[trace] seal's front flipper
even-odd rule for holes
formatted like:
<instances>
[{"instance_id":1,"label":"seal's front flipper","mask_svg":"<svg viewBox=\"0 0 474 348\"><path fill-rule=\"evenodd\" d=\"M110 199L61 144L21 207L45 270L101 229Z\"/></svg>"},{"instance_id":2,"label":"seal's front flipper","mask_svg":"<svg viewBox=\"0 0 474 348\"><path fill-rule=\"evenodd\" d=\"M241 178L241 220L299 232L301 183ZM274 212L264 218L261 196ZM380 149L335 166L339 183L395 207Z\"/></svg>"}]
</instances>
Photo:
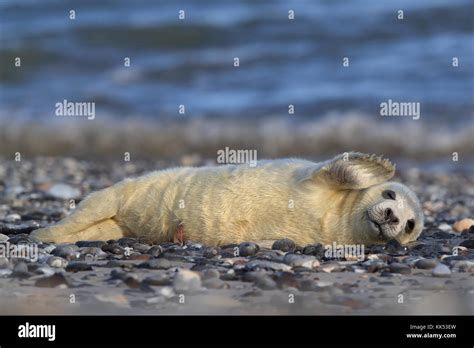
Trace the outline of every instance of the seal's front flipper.
<instances>
[{"instance_id":1,"label":"seal's front flipper","mask_svg":"<svg viewBox=\"0 0 474 348\"><path fill-rule=\"evenodd\" d=\"M299 169L297 173L297 179L302 182L314 180L321 181L336 189L362 189L385 182L392 178L395 173L395 166L387 159L385 159L381 156L372 155L355 152L351 152L341 154L330 160L320 164Z\"/></svg>"}]
</instances>

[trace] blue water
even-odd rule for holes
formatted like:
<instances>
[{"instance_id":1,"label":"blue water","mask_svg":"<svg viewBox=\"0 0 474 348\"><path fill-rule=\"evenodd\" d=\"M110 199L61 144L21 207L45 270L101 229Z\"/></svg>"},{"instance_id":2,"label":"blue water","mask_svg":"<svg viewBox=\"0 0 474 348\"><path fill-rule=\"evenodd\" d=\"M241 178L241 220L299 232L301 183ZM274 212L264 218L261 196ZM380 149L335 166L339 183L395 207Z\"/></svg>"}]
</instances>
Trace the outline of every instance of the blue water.
<instances>
[{"instance_id":1,"label":"blue water","mask_svg":"<svg viewBox=\"0 0 474 348\"><path fill-rule=\"evenodd\" d=\"M473 4L472 0L421 0L385 1L377 0L329 1L196 1L86 1L36 1L2 0L0 4L0 117L31 118L47 121L54 118L54 104L65 99L72 101L95 101L98 116L163 118L178 117L178 104L186 105L186 116L255 117L287 115L287 104L294 104L298 118L318 118L330 112L360 111L371 115L379 113L379 104L387 99L421 102L422 121L449 124L462 124L473 120L474 79ZM22 68L13 68L13 58L22 57ZM131 57L131 68L123 67L123 57ZM350 57L350 68L342 67L342 57ZM186 11L185 21L177 20L180 8ZM451 67L452 57L459 57L459 68ZM69 20L69 9L76 10L76 20ZM240 57L240 68L233 67L233 57ZM287 16L290 9L295 11L295 19L290 21ZM404 20L398 20L396 12L404 10Z\"/></svg>"}]
</instances>

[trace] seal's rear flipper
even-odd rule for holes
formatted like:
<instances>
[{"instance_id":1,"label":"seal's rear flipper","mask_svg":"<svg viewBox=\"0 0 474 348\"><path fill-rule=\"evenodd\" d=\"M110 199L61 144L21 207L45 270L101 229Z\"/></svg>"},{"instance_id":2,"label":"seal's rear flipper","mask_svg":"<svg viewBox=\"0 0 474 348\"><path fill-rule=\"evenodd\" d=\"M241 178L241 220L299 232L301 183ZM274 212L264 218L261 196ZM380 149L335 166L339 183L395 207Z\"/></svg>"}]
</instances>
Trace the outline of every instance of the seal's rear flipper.
<instances>
[{"instance_id":1,"label":"seal's rear flipper","mask_svg":"<svg viewBox=\"0 0 474 348\"><path fill-rule=\"evenodd\" d=\"M93 236L98 235L94 239L106 240L105 238L96 234L104 230L104 227L114 227L110 234L119 236L123 232L111 223L103 224L100 230L95 226L111 219L117 214L120 203L120 186L116 185L93 193L77 206L73 213L55 225L33 231L30 235L34 238L44 241L60 243L58 242L76 241L85 238L90 240L94 238L86 236ZM88 228L93 228L88 233ZM107 236L110 232L104 232Z\"/></svg>"},{"instance_id":2,"label":"seal's rear flipper","mask_svg":"<svg viewBox=\"0 0 474 348\"><path fill-rule=\"evenodd\" d=\"M362 189L385 182L392 178L395 173L395 166L387 159L385 159L381 156L372 155L355 152L349 152L337 156L331 160L318 165L308 167L299 169L297 175L297 180L302 181L321 180L330 186L336 189Z\"/></svg>"},{"instance_id":3,"label":"seal's rear flipper","mask_svg":"<svg viewBox=\"0 0 474 348\"><path fill-rule=\"evenodd\" d=\"M81 240L102 240L119 239L131 235L127 228L119 225L114 219L108 219L95 224L81 231L71 234L58 233L55 229L56 226L52 226L48 228L40 229L32 232L31 236L42 241L57 243L69 243Z\"/></svg>"}]
</instances>

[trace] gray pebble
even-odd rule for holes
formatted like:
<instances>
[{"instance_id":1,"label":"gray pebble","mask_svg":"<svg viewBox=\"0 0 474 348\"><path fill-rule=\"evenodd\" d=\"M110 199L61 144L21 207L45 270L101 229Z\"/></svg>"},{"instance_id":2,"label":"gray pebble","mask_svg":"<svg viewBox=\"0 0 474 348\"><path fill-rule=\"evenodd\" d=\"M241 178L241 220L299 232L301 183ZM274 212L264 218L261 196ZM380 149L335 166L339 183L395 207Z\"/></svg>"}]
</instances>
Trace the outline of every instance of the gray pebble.
<instances>
[{"instance_id":1,"label":"gray pebble","mask_svg":"<svg viewBox=\"0 0 474 348\"><path fill-rule=\"evenodd\" d=\"M259 288L263 290L272 290L277 288L277 284L270 276L266 275L263 276L258 278L254 281L254 285Z\"/></svg>"},{"instance_id":2,"label":"gray pebble","mask_svg":"<svg viewBox=\"0 0 474 348\"><path fill-rule=\"evenodd\" d=\"M203 272L202 273L201 277L204 281L205 280L213 278L220 278L220 273L218 270L214 269L208 269Z\"/></svg>"},{"instance_id":3,"label":"gray pebble","mask_svg":"<svg viewBox=\"0 0 474 348\"><path fill-rule=\"evenodd\" d=\"M77 246L68 244L69 245L58 245L55 249L51 251L51 255L61 257L67 260L73 260L77 259L79 255Z\"/></svg>"},{"instance_id":4,"label":"gray pebble","mask_svg":"<svg viewBox=\"0 0 474 348\"><path fill-rule=\"evenodd\" d=\"M244 257L253 256L258 252L260 248L256 243L248 242L244 242L239 245L239 255Z\"/></svg>"},{"instance_id":5,"label":"gray pebble","mask_svg":"<svg viewBox=\"0 0 474 348\"><path fill-rule=\"evenodd\" d=\"M319 266L320 265L318 260L317 260L315 256L305 255L293 254L289 253L284 256L283 261L286 264L291 266L292 267L302 267L310 269L312 269Z\"/></svg>"},{"instance_id":6,"label":"gray pebble","mask_svg":"<svg viewBox=\"0 0 474 348\"><path fill-rule=\"evenodd\" d=\"M88 271L92 270L92 266L89 264L85 262L75 261L71 262L69 262L66 268L66 271L69 272L73 272Z\"/></svg>"},{"instance_id":7,"label":"gray pebble","mask_svg":"<svg viewBox=\"0 0 474 348\"><path fill-rule=\"evenodd\" d=\"M450 268L445 265L441 263L440 263L435 266L432 271L432 275L435 277L450 277L451 273Z\"/></svg>"},{"instance_id":8,"label":"gray pebble","mask_svg":"<svg viewBox=\"0 0 474 348\"><path fill-rule=\"evenodd\" d=\"M163 253L163 248L160 246L153 246L147 250L146 253L154 257L157 257Z\"/></svg>"},{"instance_id":9,"label":"gray pebble","mask_svg":"<svg viewBox=\"0 0 474 348\"><path fill-rule=\"evenodd\" d=\"M58 199L65 200L75 199L80 198L81 194L81 191L66 184L63 184L59 183L61 184L56 184L52 186L48 189L46 193L51 196Z\"/></svg>"},{"instance_id":10,"label":"gray pebble","mask_svg":"<svg viewBox=\"0 0 474 348\"><path fill-rule=\"evenodd\" d=\"M158 270L161 269L168 269L172 266L171 262L166 259L162 258L157 258L159 259L152 259L143 263L142 263L138 266L141 268L145 268Z\"/></svg>"},{"instance_id":11,"label":"gray pebble","mask_svg":"<svg viewBox=\"0 0 474 348\"><path fill-rule=\"evenodd\" d=\"M324 256L324 252L325 250L323 245L321 244L316 244L312 245L308 245L304 247L302 252L306 255L310 255L314 256L319 259L322 259Z\"/></svg>"},{"instance_id":12,"label":"gray pebble","mask_svg":"<svg viewBox=\"0 0 474 348\"><path fill-rule=\"evenodd\" d=\"M65 285L69 286L69 282L65 275L61 273L56 273L48 277L38 279L35 283L35 286L40 287L52 288L56 287L60 285Z\"/></svg>"},{"instance_id":13,"label":"gray pebble","mask_svg":"<svg viewBox=\"0 0 474 348\"><path fill-rule=\"evenodd\" d=\"M50 256L52 257L48 258L47 263L50 267L57 268L64 268L68 265L68 261L66 259L56 256Z\"/></svg>"},{"instance_id":14,"label":"gray pebble","mask_svg":"<svg viewBox=\"0 0 474 348\"><path fill-rule=\"evenodd\" d=\"M415 267L421 269L431 269L435 267L438 263L438 261L434 259L420 259L415 263Z\"/></svg>"},{"instance_id":15,"label":"gray pebble","mask_svg":"<svg viewBox=\"0 0 474 348\"><path fill-rule=\"evenodd\" d=\"M463 246L470 249L474 249L474 239L468 239L466 240L459 244L461 245L459 246Z\"/></svg>"},{"instance_id":16,"label":"gray pebble","mask_svg":"<svg viewBox=\"0 0 474 348\"><path fill-rule=\"evenodd\" d=\"M18 214L8 214L3 220L8 223L11 223L16 222L21 220L21 216Z\"/></svg>"},{"instance_id":17,"label":"gray pebble","mask_svg":"<svg viewBox=\"0 0 474 348\"><path fill-rule=\"evenodd\" d=\"M191 291L195 291L201 289L201 279L198 273L196 272L184 269L180 269L175 276L173 283L173 287L176 292Z\"/></svg>"},{"instance_id":18,"label":"gray pebble","mask_svg":"<svg viewBox=\"0 0 474 348\"><path fill-rule=\"evenodd\" d=\"M280 250L284 252L294 252L296 248L296 245L292 240L288 239L279 239L281 240L277 240L273 243L272 248L274 250Z\"/></svg>"},{"instance_id":19,"label":"gray pebble","mask_svg":"<svg viewBox=\"0 0 474 348\"><path fill-rule=\"evenodd\" d=\"M1 258L0 256L0 269L8 268L10 267L10 263L8 258L2 256Z\"/></svg>"},{"instance_id":20,"label":"gray pebble","mask_svg":"<svg viewBox=\"0 0 474 348\"><path fill-rule=\"evenodd\" d=\"M411 274L411 269L408 265L401 263L392 263L389 265L389 269L391 273L406 274Z\"/></svg>"},{"instance_id":21,"label":"gray pebble","mask_svg":"<svg viewBox=\"0 0 474 348\"><path fill-rule=\"evenodd\" d=\"M218 278L210 278L203 280L202 284L205 288L210 289L219 289L228 288L228 284L220 279Z\"/></svg>"},{"instance_id":22,"label":"gray pebble","mask_svg":"<svg viewBox=\"0 0 474 348\"><path fill-rule=\"evenodd\" d=\"M28 265L24 262L20 262L15 265L11 274L12 277L23 279L31 277L32 275L28 270Z\"/></svg>"},{"instance_id":23,"label":"gray pebble","mask_svg":"<svg viewBox=\"0 0 474 348\"><path fill-rule=\"evenodd\" d=\"M124 255L125 251L125 249L119 245L117 244L107 244L101 247L104 252L107 252L116 255Z\"/></svg>"},{"instance_id":24,"label":"gray pebble","mask_svg":"<svg viewBox=\"0 0 474 348\"><path fill-rule=\"evenodd\" d=\"M151 276L144 279L143 282L149 285L156 286L167 286L172 284L170 277L165 273L161 273L157 272Z\"/></svg>"},{"instance_id":25,"label":"gray pebble","mask_svg":"<svg viewBox=\"0 0 474 348\"><path fill-rule=\"evenodd\" d=\"M105 241L79 241L75 243L75 245L81 248L92 247L97 248L101 248L108 243L104 242Z\"/></svg>"},{"instance_id":26,"label":"gray pebble","mask_svg":"<svg viewBox=\"0 0 474 348\"><path fill-rule=\"evenodd\" d=\"M151 247L149 245L141 243L135 243L133 246L133 251L135 251L141 253L147 253L147 252Z\"/></svg>"},{"instance_id":27,"label":"gray pebble","mask_svg":"<svg viewBox=\"0 0 474 348\"><path fill-rule=\"evenodd\" d=\"M343 268L336 262L331 262L323 264L322 264L319 269L323 272L329 273L342 271L340 270Z\"/></svg>"},{"instance_id":28,"label":"gray pebble","mask_svg":"<svg viewBox=\"0 0 474 348\"><path fill-rule=\"evenodd\" d=\"M219 248L211 247L205 247L203 251L203 256L206 258L212 258L217 256L220 254L220 250Z\"/></svg>"},{"instance_id":29,"label":"gray pebble","mask_svg":"<svg viewBox=\"0 0 474 348\"><path fill-rule=\"evenodd\" d=\"M255 270L258 269L267 269L277 271L290 271L291 267L285 264L273 262L272 261L260 260L256 259L258 260L253 260L249 262L245 265L245 269L249 271Z\"/></svg>"}]
</instances>

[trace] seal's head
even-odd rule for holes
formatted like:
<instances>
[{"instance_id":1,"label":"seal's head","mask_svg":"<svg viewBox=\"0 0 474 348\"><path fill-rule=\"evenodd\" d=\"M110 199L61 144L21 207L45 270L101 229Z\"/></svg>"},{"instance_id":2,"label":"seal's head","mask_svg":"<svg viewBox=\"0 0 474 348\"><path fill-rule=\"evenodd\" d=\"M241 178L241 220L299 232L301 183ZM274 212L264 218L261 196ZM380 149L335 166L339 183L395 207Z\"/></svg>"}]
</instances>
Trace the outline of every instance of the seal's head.
<instances>
[{"instance_id":1,"label":"seal's head","mask_svg":"<svg viewBox=\"0 0 474 348\"><path fill-rule=\"evenodd\" d=\"M424 220L421 206L414 192L404 185L399 183L391 182L382 183L365 189L363 201L364 210L360 211L363 226L372 242L377 243L382 243L394 238L403 244L417 239L423 228Z\"/></svg>"}]
</instances>

